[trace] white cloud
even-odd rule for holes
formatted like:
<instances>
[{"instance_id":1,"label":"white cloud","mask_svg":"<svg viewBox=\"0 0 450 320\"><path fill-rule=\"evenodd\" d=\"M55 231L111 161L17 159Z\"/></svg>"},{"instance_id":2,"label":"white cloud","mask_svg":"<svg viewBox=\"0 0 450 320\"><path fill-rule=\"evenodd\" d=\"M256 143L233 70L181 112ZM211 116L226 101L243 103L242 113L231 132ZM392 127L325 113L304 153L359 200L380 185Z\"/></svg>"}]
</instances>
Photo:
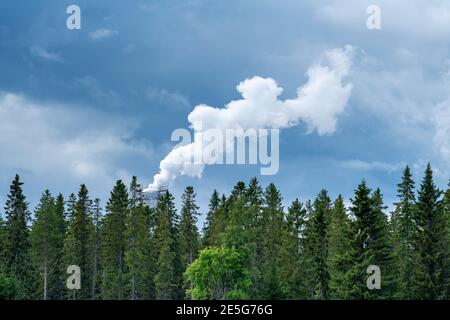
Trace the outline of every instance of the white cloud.
<instances>
[{"instance_id":1,"label":"white cloud","mask_svg":"<svg viewBox=\"0 0 450 320\"><path fill-rule=\"evenodd\" d=\"M100 28L90 33L90 35L89 35L92 40L100 40L111 37L118 34L118 31L104 28Z\"/></svg>"},{"instance_id":2,"label":"white cloud","mask_svg":"<svg viewBox=\"0 0 450 320\"><path fill-rule=\"evenodd\" d=\"M378 161L365 161L357 159L347 160L341 162L344 167L349 169L356 170L365 170L363 171L377 170L391 172L400 170L406 166L406 163L402 162L398 163L390 163Z\"/></svg>"},{"instance_id":3,"label":"white cloud","mask_svg":"<svg viewBox=\"0 0 450 320\"><path fill-rule=\"evenodd\" d=\"M216 108L205 105L197 105L187 118L196 133L193 143L173 149L160 163L160 172L154 176L154 182L149 186L148 190L154 190L163 185L170 185L180 174L192 177L200 177L204 168L203 164L193 164L189 162L193 154L203 147L201 141L197 141L200 132L211 129L223 130L230 129L260 129L264 128L279 129L291 127L303 122L307 124L309 133L316 131L319 135L332 134L336 129L338 115L343 112L351 93L352 87L351 83L345 83L352 61L353 47L347 46L343 49L334 49L325 53L324 59L319 63L310 67L307 72L308 81L304 85L298 88L296 97L292 99L280 100L279 96L283 90L273 79L269 78L254 77L243 81L236 87L243 99L230 101L224 108Z\"/></svg>"},{"instance_id":4,"label":"white cloud","mask_svg":"<svg viewBox=\"0 0 450 320\"><path fill-rule=\"evenodd\" d=\"M37 103L19 95L8 93L0 93L0 144L2 148L2 154L8 155L0 157L0 176L11 176L17 172L25 172L35 177L34 183L43 183L46 187L50 186L62 191L81 183L85 183L102 193L109 189L116 179L127 179L131 175L127 169L126 163L136 159L148 161L153 155L152 149L143 143L133 141L132 136L135 125L133 121L118 118L91 110L77 108L61 105Z\"/></svg>"},{"instance_id":5,"label":"white cloud","mask_svg":"<svg viewBox=\"0 0 450 320\"><path fill-rule=\"evenodd\" d=\"M37 46L34 46L30 48L30 50L33 55L43 59L52 61L57 62L63 62L63 60L61 56L57 53L49 52L42 48Z\"/></svg>"},{"instance_id":6,"label":"white cloud","mask_svg":"<svg viewBox=\"0 0 450 320\"><path fill-rule=\"evenodd\" d=\"M432 121L434 125L435 131L433 140L436 150L445 161L450 165L450 100L447 100L439 104L438 104L432 116Z\"/></svg>"},{"instance_id":7,"label":"white cloud","mask_svg":"<svg viewBox=\"0 0 450 320\"><path fill-rule=\"evenodd\" d=\"M382 22L382 32L389 35L398 35L402 37L415 38L419 37L424 40L430 40L432 39L441 40L445 39L445 35L450 35L450 5L449 1L435 0L424 1L420 0L405 0L401 1L379 0L375 3L357 0L340 1L336 0L328 1L326 5L319 6L317 10L317 17L330 23L348 28L352 28L352 32L367 32L366 21L369 16L366 12L366 8L370 5L374 4L380 7Z\"/></svg>"},{"instance_id":8,"label":"white cloud","mask_svg":"<svg viewBox=\"0 0 450 320\"><path fill-rule=\"evenodd\" d=\"M157 104L162 107L174 110L186 110L190 109L191 105L188 99L183 95L177 92L171 92L165 89L161 89L150 87L145 92L146 98L150 101Z\"/></svg>"}]
</instances>

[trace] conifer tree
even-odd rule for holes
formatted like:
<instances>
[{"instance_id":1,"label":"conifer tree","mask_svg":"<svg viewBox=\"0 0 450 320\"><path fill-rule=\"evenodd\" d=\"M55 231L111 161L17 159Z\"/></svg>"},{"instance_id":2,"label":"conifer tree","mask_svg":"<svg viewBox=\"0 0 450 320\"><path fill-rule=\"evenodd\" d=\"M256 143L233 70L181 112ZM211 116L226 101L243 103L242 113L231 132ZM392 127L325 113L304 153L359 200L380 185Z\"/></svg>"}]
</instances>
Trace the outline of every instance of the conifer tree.
<instances>
[{"instance_id":1,"label":"conifer tree","mask_svg":"<svg viewBox=\"0 0 450 320\"><path fill-rule=\"evenodd\" d=\"M22 299L26 298L30 295L29 288L31 280L29 256L29 246L30 248L28 223L30 220L30 213L28 209L28 204L22 190L22 183L18 175L16 175L10 186L10 191L8 195L4 209L6 220L4 231L5 232L4 251L4 258L5 270L7 274L14 278L17 286L16 299Z\"/></svg>"},{"instance_id":2,"label":"conifer tree","mask_svg":"<svg viewBox=\"0 0 450 320\"><path fill-rule=\"evenodd\" d=\"M63 254L64 256L64 241L67 229L67 225L64 198L62 194L58 194L55 200L54 213L54 224L53 226L55 234L53 236L53 247L55 252L51 267L52 272L51 285L52 290L49 293L49 298L55 300L60 300L64 298L65 294L65 287L66 271L64 267Z\"/></svg>"},{"instance_id":3,"label":"conifer tree","mask_svg":"<svg viewBox=\"0 0 450 320\"><path fill-rule=\"evenodd\" d=\"M91 295L92 299L96 299L97 297L101 295L101 277L99 276L101 273L100 257L101 253L101 244L102 222L102 209L100 203L100 199L96 198L93 203L92 212L93 223L92 242L92 278Z\"/></svg>"},{"instance_id":4,"label":"conifer tree","mask_svg":"<svg viewBox=\"0 0 450 320\"><path fill-rule=\"evenodd\" d=\"M414 249L417 253L417 259L414 270L414 287L412 289L415 295L414 297L420 299L438 299L445 297L445 276L446 272L445 267L445 257L448 250L447 242L446 223L441 201L442 192L435 186L433 179L433 173L430 164L428 164L418 193L417 208L415 212L416 233Z\"/></svg>"},{"instance_id":5,"label":"conifer tree","mask_svg":"<svg viewBox=\"0 0 450 320\"><path fill-rule=\"evenodd\" d=\"M182 202L181 217L179 229L180 233L179 234L180 256L184 271L190 265L191 265L196 258L199 250L199 235L196 223L197 223L198 207L195 200L196 195L192 186L188 186L185 190L182 196ZM187 284L188 288L192 288L192 282Z\"/></svg>"},{"instance_id":6,"label":"conifer tree","mask_svg":"<svg viewBox=\"0 0 450 320\"><path fill-rule=\"evenodd\" d=\"M304 248L306 221L306 210L301 202L297 199L292 202L292 203L287 212L283 226L281 258L282 271L281 278L283 285L284 296L289 299L300 299L306 296L302 272L303 268L302 264L301 255Z\"/></svg>"},{"instance_id":7,"label":"conifer tree","mask_svg":"<svg viewBox=\"0 0 450 320\"><path fill-rule=\"evenodd\" d=\"M284 215L281 194L273 183L266 188L264 195L264 207L262 211L261 223L262 227L260 235L261 248L260 259L260 278L259 293L261 298L268 299L279 299L284 297L284 291L282 287L281 270L281 260L282 236Z\"/></svg>"},{"instance_id":8,"label":"conifer tree","mask_svg":"<svg viewBox=\"0 0 450 320\"><path fill-rule=\"evenodd\" d=\"M330 277L329 288L330 286L330 299L345 299L348 297L349 285L347 278L347 274L350 270L352 266L352 227L350 218L347 214L343 199L340 194L334 202L331 214L330 224L328 230L328 265Z\"/></svg>"},{"instance_id":9,"label":"conifer tree","mask_svg":"<svg viewBox=\"0 0 450 320\"><path fill-rule=\"evenodd\" d=\"M5 270L5 266L4 257L5 255L3 250L4 250L6 236L5 238L5 223L0 213L0 274L3 274L4 276Z\"/></svg>"},{"instance_id":10,"label":"conifer tree","mask_svg":"<svg viewBox=\"0 0 450 320\"><path fill-rule=\"evenodd\" d=\"M55 219L55 204L54 199L47 189L43 194L35 212L35 218L30 235L30 240L31 248L30 250L33 266L37 273L38 282L35 289L41 294L35 296L46 301L49 295L50 282L50 273L53 273L52 268L54 264L53 261L56 257L55 243L55 239L53 239L57 234Z\"/></svg>"},{"instance_id":11,"label":"conifer tree","mask_svg":"<svg viewBox=\"0 0 450 320\"><path fill-rule=\"evenodd\" d=\"M214 215L214 219L212 224L208 228L208 234L209 234L207 242L207 246L212 246L219 247L223 245L224 235L228 220L229 214L228 205L228 201L227 196L223 195L220 199L218 207Z\"/></svg>"},{"instance_id":12,"label":"conifer tree","mask_svg":"<svg viewBox=\"0 0 450 320\"><path fill-rule=\"evenodd\" d=\"M314 202L312 215L308 225L305 247L305 254L309 256L310 261L309 270L306 270L311 282L311 289L312 297L316 299L328 299L329 295L329 272L327 263L328 261L328 238L327 234L331 213L331 201L326 190L322 190L319 194Z\"/></svg>"},{"instance_id":13,"label":"conifer tree","mask_svg":"<svg viewBox=\"0 0 450 320\"><path fill-rule=\"evenodd\" d=\"M218 191L214 190L209 202L209 209L205 221L202 234L202 247L207 247L212 246L213 242L214 233L213 231L215 226L216 220L217 210L219 209L220 201L220 197Z\"/></svg>"},{"instance_id":14,"label":"conifer tree","mask_svg":"<svg viewBox=\"0 0 450 320\"><path fill-rule=\"evenodd\" d=\"M369 244L369 233L370 217L372 209L371 189L367 186L365 181L363 180L358 186L355 191L354 197L351 201L351 205L350 210L354 218L352 225L353 233L352 240L352 247L353 247L351 260L353 264L346 277L351 285L351 287L348 291L348 297L351 299L364 299L367 289L366 282L367 278L366 271L368 266L365 257L365 250Z\"/></svg>"},{"instance_id":15,"label":"conifer tree","mask_svg":"<svg viewBox=\"0 0 450 320\"><path fill-rule=\"evenodd\" d=\"M129 202L127 189L124 183L118 179L112 191L106 207L106 212L103 223L102 234L102 243L101 256L103 276L102 283L102 292L104 295L103 299L122 299L126 296L124 289L126 283L124 253L125 255L125 223Z\"/></svg>"},{"instance_id":16,"label":"conifer tree","mask_svg":"<svg viewBox=\"0 0 450 320\"><path fill-rule=\"evenodd\" d=\"M91 244L93 228L92 215L92 202L89 196L88 190L84 184L81 184L77 199L73 196L69 197L68 210L70 221L68 227L67 236L64 242L64 267L66 268L71 265L79 266L81 271L81 290L69 290L67 294L70 299L92 299L92 248Z\"/></svg>"},{"instance_id":17,"label":"conifer tree","mask_svg":"<svg viewBox=\"0 0 450 320\"><path fill-rule=\"evenodd\" d=\"M155 237L157 257L157 272L155 276L155 284L156 298L164 300L174 298L180 295L181 286L180 267L179 248L177 240L178 236L178 218L175 209L173 196L168 191L161 194L159 198L156 210L156 216Z\"/></svg>"},{"instance_id":18,"label":"conifer tree","mask_svg":"<svg viewBox=\"0 0 450 320\"><path fill-rule=\"evenodd\" d=\"M444 218L446 222L447 233L446 244L447 249L444 256L445 266L444 270L446 271L444 275L444 280L446 284L445 290L444 299L450 299L450 183L449 181L448 188L445 193L444 198L443 206Z\"/></svg>"},{"instance_id":19,"label":"conifer tree","mask_svg":"<svg viewBox=\"0 0 450 320\"><path fill-rule=\"evenodd\" d=\"M413 285L412 273L415 256L414 244L415 220L414 222L415 202L415 184L409 167L407 165L404 170L401 181L397 186L397 195L400 201L395 204L395 208L391 219L395 257L395 268L397 273L396 282L396 291L395 298L403 299L412 298L410 289Z\"/></svg>"},{"instance_id":20,"label":"conifer tree","mask_svg":"<svg viewBox=\"0 0 450 320\"><path fill-rule=\"evenodd\" d=\"M381 288L373 290L367 291L365 297L369 299L389 299L394 296L393 292L394 278L393 258L392 253L393 249L392 240L390 233L386 214L384 212L385 208L381 191L378 187L373 193L371 197L372 209L369 216L368 227L368 245L365 249L365 256L364 254L366 268L371 265L375 265L379 267L381 271Z\"/></svg>"},{"instance_id":21,"label":"conifer tree","mask_svg":"<svg viewBox=\"0 0 450 320\"><path fill-rule=\"evenodd\" d=\"M129 297L131 300L144 299L150 299L154 298L154 279L156 266L153 243L151 237L151 211L145 202L145 198L142 189L135 176L131 180L130 189L129 209L126 219L126 227L125 236L126 240L125 257L128 275L129 288Z\"/></svg>"},{"instance_id":22,"label":"conifer tree","mask_svg":"<svg viewBox=\"0 0 450 320\"><path fill-rule=\"evenodd\" d=\"M180 226L180 254L184 268L191 264L196 258L199 248L199 235L197 225L196 227L199 206L198 208L195 199L196 195L192 186L188 186L185 190L182 196L182 204Z\"/></svg>"}]
</instances>

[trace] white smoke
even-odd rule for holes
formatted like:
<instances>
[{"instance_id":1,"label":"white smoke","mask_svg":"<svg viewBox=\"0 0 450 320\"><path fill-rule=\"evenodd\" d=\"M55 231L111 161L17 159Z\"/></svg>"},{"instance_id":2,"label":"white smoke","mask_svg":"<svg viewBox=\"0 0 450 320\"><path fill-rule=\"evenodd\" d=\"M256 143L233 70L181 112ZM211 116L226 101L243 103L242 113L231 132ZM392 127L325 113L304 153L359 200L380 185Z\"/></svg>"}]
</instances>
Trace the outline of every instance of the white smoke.
<instances>
[{"instance_id":1,"label":"white smoke","mask_svg":"<svg viewBox=\"0 0 450 320\"><path fill-rule=\"evenodd\" d=\"M297 95L294 99L279 100L279 96L283 90L273 79L269 78L254 77L243 81L237 87L238 92L242 95L242 99L229 102L224 108L216 108L205 105L197 105L187 118L195 132L194 141L189 144L176 147L161 161L159 173L154 176L153 182L145 191L153 191L164 185L170 185L178 176L201 177L205 164L194 164L191 160L196 152L201 152L203 147L199 133L212 129L222 130L231 129L280 129L295 126L301 121L307 124L308 133L316 131L320 135L331 134L336 130L337 116L343 112L351 93L352 87L351 83L345 83L345 78L348 76L352 61L353 49L350 45L343 48L337 48L326 52L322 60L309 68L306 74L308 78L307 82L297 89Z\"/></svg>"}]
</instances>

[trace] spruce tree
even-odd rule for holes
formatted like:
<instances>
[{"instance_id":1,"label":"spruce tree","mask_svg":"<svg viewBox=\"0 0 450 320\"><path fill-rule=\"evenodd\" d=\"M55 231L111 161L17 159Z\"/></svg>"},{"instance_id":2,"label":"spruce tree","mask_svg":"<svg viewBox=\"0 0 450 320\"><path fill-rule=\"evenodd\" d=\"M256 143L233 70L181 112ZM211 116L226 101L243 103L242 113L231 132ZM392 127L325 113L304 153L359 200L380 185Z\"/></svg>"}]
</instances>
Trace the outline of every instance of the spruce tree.
<instances>
[{"instance_id":1,"label":"spruce tree","mask_svg":"<svg viewBox=\"0 0 450 320\"><path fill-rule=\"evenodd\" d=\"M92 299L97 299L97 297L101 295L101 269L100 259L101 251L101 244L102 222L102 209L100 203L100 199L96 198L93 203L92 212L93 223L92 242L92 276L91 295Z\"/></svg>"},{"instance_id":2,"label":"spruce tree","mask_svg":"<svg viewBox=\"0 0 450 320\"><path fill-rule=\"evenodd\" d=\"M106 212L103 223L102 234L102 239L101 256L103 276L102 283L102 291L104 299L122 299L126 296L124 289L126 283L124 253L125 255L125 223L129 202L127 189L124 183L118 179L112 191L106 206Z\"/></svg>"},{"instance_id":3,"label":"spruce tree","mask_svg":"<svg viewBox=\"0 0 450 320\"><path fill-rule=\"evenodd\" d=\"M259 286L259 294L262 299L277 299L284 298L284 291L282 285L282 269L281 262L282 238L284 214L283 210L281 194L273 183L266 188L264 195L264 206L262 212L261 222L262 228L260 234L261 249L259 260L260 264L259 269L260 273Z\"/></svg>"},{"instance_id":4,"label":"spruce tree","mask_svg":"<svg viewBox=\"0 0 450 320\"><path fill-rule=\"evenodd\" d=\"M392 240L390 233L386 214L384 212L385 208L381 191L378 187L373 193L371 197L372 209L369 215L368 228L368 245L365 249L365 266L375 265L379 267L381 272L381 288L373 290L367 291L366 292L365 298L372 299L390 299L394 297L394 277L393 258L392 253L393 249Z\"/></svg>"},{"instance_id":5,"label":"spruce tree","mask_svg":"<svg viewBox=\"0 0 450 320\"><path fill-rule=\"evenodd\" d=\"M30 220L30 213L28 209L28 204L22 190L23 183L20 181L20 177L16 175L10 186L10 191L8 195L4 209L6 220L4 231L5 232L4 251L4 261L6 273L15 279L17 285L16 298L23 299L30 296L30 285L31 280L29 254L29 229L27 224Z\"/></svg>"},{"instance_id":6,"label":"spruce tree","mask_svg":"<svg viewBox=\"0 0 450 320\"><path fill-rule=\"evenodd\" d=\"M49 298L55 300L62 300L65 296L65 289L66 271L64 267L64 262L63 258L64 252L64 241L67 229L67 225L64 198L62 194L58 194L55 200L54 213L54 224L53 226L55 234L53 237L53 245L55 252L54 258L52 262L52 269L51 286L52 290L49 293Z\"/></svg>"},{"instance_id":7,"label":"spruce tree","mask_svg":"<svg viewBox=\"0 0 450 320\"><path fill-rule=\"evenodd\" d=\"M213 242L214 233L214 229L216 221L217 210L219 209L220 201L220 197L218 191L214 190L209 202L209 210L208 210L202 234L202 247L207 247L212 246Z\"/></svg>"},{"instance_id":8,"label":"spruce tree","mask_svg":"<svg viewBox=\"0 0 450 320\"><path fill-rule=\"evenodd\" d=\"M281 253L281 280L283 284L283 296L289 299L300 299L305 297L305 288L302 275L301 254L304 246L304 242L306 221L306 211L300 201L296 198L292 203L287 212L283 226Z\"/></svg>"},{"instance_id":9,"label":"spruce tree","mask_svg":"<svg viewBox=\"0 0 450 320\"><path fill-rule=\"evenodd\" d=\"M151 230L152 226L151 211L145 202L145 197L135 175L130 184L130 191L129 208L125 222L126 226L125 237L126 241L125 254L125 258L128 275L129 297L131 300L144 299L152 299L155 297L154 280L156 264L155 260L154 245L151 238Z\"/></svg>"},{"instance_id":10,"label":"spruce tree","mask_svg":"<svg viewBox=\"0 0 450 320\"><path fill-rule=\"evenodd\" d=\"M180 256L184 271L196 259L199 249L199 235L197 226L196 226L199 207L197 205L195 199L196 195L192 186L188 186L185 190L182 196L182 200L181 217L179 231ZM188 288L192 288L192 283L188 283Z\"/></svg>"},{"instance_id":11,"label":"spruce tree","mask_svg":"<svg viewBox=\"0 0 450 320\"><path fill-rule=\"evenodd\" d=\"M305 254L310 256L309 267L306 271L311 280L310 294L312 294L312 298L323 300L329 298L329 272L327 263L328 261L328 238L327 234L331 213L331 201L326 190L322 190L314 201L312 215L308 225L305 247Z\"/></svg>"},{"instance_id":12,"label":"spruce tree","mask_svg":"<svg viewBox=\"0 0 450 320\"><path fill-rule=\"evenodd\" d=\"M395 204L395 209L392 215L391 221L395 256L395 266L397 274L396 281L396 293L394 297L401 299L413 298L411 295L411 289L413 285L413 280L412 273L415 256L414 243L415 222L414 218L415 206L415 184L409 167L407 165L404 170L401 181L397 186L397 195L400 201Z\"/></svg>"},{"instance_id":13,"label":"spruce tree","mask_svg":"<svg viewBox=\"0 0 450 320\"><path fill-rule=\"evenodd\" d=\"M199 206L198 208L195 198L196 194L192 186L188 186L185 190L182 196L182 204L180 225L179 229L180 231L179 235L180 239L180 253L183 264L185 268L195 260L199 249L199 235L197 225L196 227Z\"/></svg>"},{"instance_id":14,"label":"spruce tree","mask_svg":"<svg viewBox=\"0 0 450 320\"><path fill-rule=\"evenodd\" d=\"M55 204L54 199L47 189L43 194L35 212L35 219L31 229L30 238L31 249L30 250L33 266L37 273L38 281L35 288L40 293L35 296L40 299L47 300L50 292L52 290L50 282L50 273L54 273L52 269L54 265L54 259L56 258L55 241L54 237L57 236L57 230L55 230Z\"/></svg>"},{"instance_id":15,"label":"spruce tree","mask_svg":"<svg viewBox=\"0 0 450 320\"><path fill-rule=\"evenodd\" d=\"M68 298L75 300L80 299L92 299L92 247L91 243L94 226L92 220L92 202L89 196L88 190L84 184L81 184L77 199L73 195L69 199L68 207L69 221L67 235L64 244L64 266L66 270L71 264L80 267L81 273L81 290L68 290L67 294Z\"/></svg>"},{"instance_id":16,"label":"spruce tree","mask_svg":"<svg viewBox=\"0 0 450 320\"><path fill-rule=\"evenodd\" d=\"M347 214L343 199L340 194L334 202L331 213L331 217L328 232L328 265L330 277L329 288L330 286L330 299L345 299L348 297L348 293L350 286L347 279L347 274L350 270L352 266L352 235L352 222Z\"/></svg>"},{"instance_id":17,"label":"spruce tree","mask_svg":"<svg viewBox=\"0 0 450 320\"><path fill-rule=\"evenodd\" d=\"M155 230L155 239L157 258L157 272L155 276L155 284L156 298L164 300L176 298L181 295L181 262L179 257L178 232L178 218L175 209L173 196L167 191L161 194L158 200L155 219L156 223Z\"/></svg>"},{"instance_id":18,"label":"spruce tree","mask_svg":"<svg viewBox=\"0 0 450 320\"><path fill-rule=\"evenodd\" d=\"M444 277L446 285L444 299L450 299L450 183L449 181L448 188L445 193L444 197L443 206L444 218L446 222L447 233L446 244L447 249L444 256L445 266L444 270L446 271Z\"/></svg>"},{"instance_id":19,"label":"spruce tree","mask_svg":"<svg viewBox=\"0 0 450 320\"><path fill-rule=\"evenodd\" d=\"M367 276L366 271L368 266L365 257L366 249L369 245L370 236L369 238L370 217L372 209L371 189L367 186L365 181L363 180L358 186L355 191L354 197L351 201L350 211L354 218L352 225L352 247L353 247L351 260L353 264L346 277L351 285L350 289L348 291L348 297L351 299L364 299L367 290L366 281Z\"/></svg>"},{"instance_id":20,"label":"spruce tree","mask_svg":"<svg viewBox=\"0 0 450 320\"><path fill-rule=\"evenodd\" d=\"M418 193L417 207L414 219L416 224L414 249L417 253L417 258L414 269L414 285L412 289L415 296L414 297L420 299L439 299L445 297L446 281L445 276L446 272L445 259L448 248L446 241L447 237L446 223L443 209L441 199L442 192L435 186L433 179L433 173L430 164L428 164Z\"/></svg>"}]
</instances>

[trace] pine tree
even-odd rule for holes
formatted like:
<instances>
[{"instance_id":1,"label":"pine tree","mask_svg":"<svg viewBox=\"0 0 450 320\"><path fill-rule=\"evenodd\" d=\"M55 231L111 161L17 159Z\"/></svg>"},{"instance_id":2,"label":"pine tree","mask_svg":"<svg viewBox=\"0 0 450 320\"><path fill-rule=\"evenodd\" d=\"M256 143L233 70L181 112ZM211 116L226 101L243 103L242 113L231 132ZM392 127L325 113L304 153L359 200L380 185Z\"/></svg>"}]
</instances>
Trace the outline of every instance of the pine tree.
<instances>
[{"instance_id":1,"label":"pine tree","mask_svg":"<svg viewBox=\"0 0 450 320\"><path fill-rule=\"evenodd\" d=\"M441 201L442 192L437 188L433 181L433 173L430 164L428 164L425 171L425 175L418 191L417 210L415 210L416 235L414 249L418 255L414 270L414 287L412 289L416 298L423 299L438 299L445 297L445 289L446 285L445 280L445 257L448 250L447 242L446 223Z\"/></svg>"},{"instance_id":2,"label":"pine tree","mask_svg":"<svg viewBox=\"0 0 450 320\"><path fill-rule=\"evenodd\" d=\"M126 241L125 254L125 258L128 274L128 280L130 289L129 297L131 300L144 299L153 299L155 294L154 281L155 271L156 265L154 253L154 245L151 238L151 209L146 205L144 195L141 187L138 183L136 177L133 177L130 186L129 210L126 219L126 230L125 235Z\"/></svg>"},{"instance_id":3,"label":"pine tree","mask_svg":"<svg viewBox=\"0 0 450 320\"><path fill-rule=\"evenodd\" d=\"M67 236L64 242L64 254L65 268L71 265L75 265L81 268L81 290L72 290L67 293L68 297L72 299L92 299L92 248L91 243L93 230L92 215L92 202L89 197L89 191L83 183L80 187L77 199L73 195L69 199L68 208L69 222Z\"/></svg>"},{"instance_id":4,"label":"pine tree","mask_svg":"<svg viewBox=\"0 0 450 320\"><path fill-rule=\"evenodd\" d=\"M6 203L4 209L6 217L4 249L4 261L6 273L15 278L17 285L17 299L22 299L26 298L30 295L29 288L31 277L30 272L29 249L29 230L27 224L30 220L30 214L26 200L22 190L22 183L18 175L16 175L10 187L10 193L8 194Z\"/></svg>"},{"instance_id":5,"label":"pine tree","mask_svg":"<svg viewBox=\"0 0 450 320\"><path fill-rule=\"evenodd\" d=\"M401 299L412 298L410 289L413 285L412 270L415 257L415 251L413 247L414 243L414 239L415 225L414 227L415 197L414 190L415 186L410 169L407 165L403 172L402 180L397 186L397 190L399 202L395 204L395 209L392 215L391 223L393 236L397 276L396 283L396 293L395 297Z\"/></svg>"},{"instance_id":6,"label":"pine tree","mask_svg":"<svg viewBox=\"0 0 450 320\"><path fill-rule=\"evenodd\" d=\"M340 194L334 202L331 214L330 224L328 230L328 265L330 277L329 288L330 286L330 299L346 299L348 296L348 292L350 287L347 278L347 274L350 270L352 266L352 227L350 218L347 214L343 199Z\"/></svg>"},{"instance_id":7,"label":"pine tree","mask_svg":"<svg viewBox=\"0 0 450 320\"><path fill-rule=\"evenodd\" d=\"M155 276L155 282L156 298L164 300L174 298L180 295L180 286L181 280L180 267L179 248L177 240L178 236L178 218L174 206L174 197L167 191L160 195L156 210L156 216L155 237L157 257L157 272Z\"/></svg>"},{"instance_id":8,"label":"pine tree","mask_svg":"<svg viewBox=\"0 0 450 320\"><path fill-rule=\"evenodd\" d=\"M212 246L213 242L214 233L214 229L216 221L217 210L219 209L220 199L218 191L214 190L209 202L209 209L206 218L205 223L203 228L202 247L207 247Z\"/></svg>"},{"instance_id":9,"label":"pine tree","mask_svg":"<svg viewBox=\"0 0 450 320\"><path fill-rule=\"evenodd\" d=\"M126 281L125 274L125 264L124 260L125 248L125 221L127 214L129 202L127 189L124 183L118 179L112 191L106 207L106 212L103 223L102 234L101 258L103 275L102 284L103 299L122 299L126 296L124 289Z\"/></svg>"}]
</instances>

